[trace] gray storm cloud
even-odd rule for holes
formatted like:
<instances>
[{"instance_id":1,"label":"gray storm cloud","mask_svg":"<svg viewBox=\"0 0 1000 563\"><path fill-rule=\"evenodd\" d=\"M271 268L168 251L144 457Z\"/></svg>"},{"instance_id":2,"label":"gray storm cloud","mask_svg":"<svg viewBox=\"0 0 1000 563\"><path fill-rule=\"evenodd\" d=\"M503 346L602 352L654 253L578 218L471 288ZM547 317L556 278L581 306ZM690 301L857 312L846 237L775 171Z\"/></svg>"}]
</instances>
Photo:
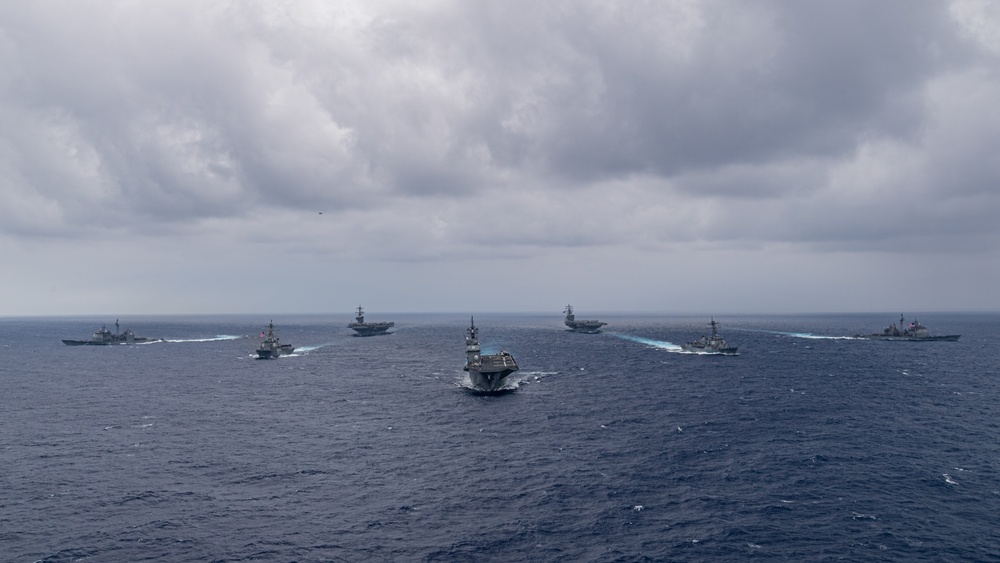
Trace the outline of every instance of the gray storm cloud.
<instances>
[{"instance_id":1,"label":"gray storm cloud","mask_svg":"<svg viewBox=\"0 0 1000 563\"><path fill-rule=\"evenodd\" d=\"M352 261L424 262L473 260L485 252L509 260L535 260L554 252L658 252L695 248L721 252L778 246L801 253L996 253L999 168L992 155L1000 129L996 9L984 2L671 2L295 3L293 2L31 2L0 5L0 196L0 238L12 245L42 244L54 257L76 245L122 239L176 240L246 255L271 251L276 239L292 252Z\"/></svg>"}]
</instances>

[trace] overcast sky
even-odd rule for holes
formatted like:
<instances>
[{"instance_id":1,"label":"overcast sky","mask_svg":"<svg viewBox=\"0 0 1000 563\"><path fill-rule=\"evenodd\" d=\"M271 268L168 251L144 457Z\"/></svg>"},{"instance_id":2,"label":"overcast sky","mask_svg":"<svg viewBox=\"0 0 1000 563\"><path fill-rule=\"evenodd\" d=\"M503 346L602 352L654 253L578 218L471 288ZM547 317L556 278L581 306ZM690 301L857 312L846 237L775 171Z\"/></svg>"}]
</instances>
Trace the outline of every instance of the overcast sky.
<instances>
[{"instance_id":1,"label":"overcast sky","mask_svg":"<svg viewBox=\"0 0 1000 563\"><path fill-rule=\"evenodd\" d=\"M0 3L0 315L134 315L168 313L345 313L362 303L369 312L559 312L570 302L582 318L596 312L725 313L1000 311L1000 3L983 1L509 1L41 1Z\"/></svg>"}]
</instances>

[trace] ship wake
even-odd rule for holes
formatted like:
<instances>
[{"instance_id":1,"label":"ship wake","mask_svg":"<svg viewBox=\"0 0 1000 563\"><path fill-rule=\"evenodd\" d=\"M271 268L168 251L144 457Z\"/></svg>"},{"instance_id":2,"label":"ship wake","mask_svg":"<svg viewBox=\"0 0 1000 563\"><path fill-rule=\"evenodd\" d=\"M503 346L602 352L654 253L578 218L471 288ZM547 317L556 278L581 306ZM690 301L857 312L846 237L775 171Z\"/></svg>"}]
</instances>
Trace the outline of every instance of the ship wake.
<instances>
[{"instance_id":1,"label":"ship wake","mask_svg":"<svg viewBox=\"0 0 1000 563\"><path fill-rule=\"evenodd\" d=\"M208 338L190 339L165 339L164 342L177 343L207 342L236 340L248 337L246 336L224 335L219 335L217 336Z\"/></svg>"},{"instance_id":2,"label":"ship wake","mask_svg":"<svg viewBox=\"0 0 1000 563\"><path fill-rule=\"evenodd\" d=\"M771 334L795 338L818 340L858 340L859 338L852 336L839 336L821 335L805 332L792 332L776 331L757 329L731 328L730 330Z\"/></svg>"},{"instance_id":3,"label":"ship wake","mask_svg":"<svg viewBox=\"0 0 1000 563\"><path fill-rule=\"evenodd\" d=\"M305 346L296 347L293 354L304 353L308 353L326 347L334 345L334 343L324 343L324 344Z\"/></svg>"},{"instance_id":4,"label":"ship wake","mask_svg":"<svg viewBox=\"0 0 1000 563\"><path fill-rule=\"evenodd\" d=\"M616 333L608 333L621 339L646 345L655 348L675 353L690 353L683 350L681 346L668 341L664 341L624 334Z\"/></svg>"}]
</instances>

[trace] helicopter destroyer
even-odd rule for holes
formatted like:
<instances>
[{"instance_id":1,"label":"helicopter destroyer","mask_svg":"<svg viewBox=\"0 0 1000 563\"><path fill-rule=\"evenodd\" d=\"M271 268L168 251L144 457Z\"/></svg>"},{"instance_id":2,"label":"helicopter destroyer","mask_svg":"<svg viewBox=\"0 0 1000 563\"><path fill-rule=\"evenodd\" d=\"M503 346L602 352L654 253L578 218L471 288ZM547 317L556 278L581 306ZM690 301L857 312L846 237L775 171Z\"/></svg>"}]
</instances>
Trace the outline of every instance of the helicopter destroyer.
<instances>
[{"instance_id":1,"label":"helicopter destroyer","mask_svg":"<svg viewBox=\"0 0 1000 563\"><path fill-rule=\"evenodd\" d=\"M683 350L688 352L718 354L725 355L736 355L738 347L734 346L729 346L725 339L720 336L717 331L718 323L712 318L710 322L711 330L711 337L703 336L698 340L685 343L681 346Z\"/></svg>"},{"instance_id":2,"label":"helicopter destroyer","mask_svg":"<svg viewBox=\"0 0 1000 563\"><path fill-rule=\"evenodd\" d=\"M481 350L478 338L478 329L474 324L474 318L472 318L470 325L466 332L466 346L467 364L463 369L469 373L470 379L474 387L481 391L491 392L500 390L504 385L506 377L520 368L510 353L502 351L498 354L486 355L480 355Z\"/></svg>"},{"instance_id":3,"label":"helicopter destroyer","mask_svg":"<svg viewBox=\"0 0 1000 563\"><path fill-rule=\"evenodd\" d=\"M259 359L275 359L283 355L290 354L294 351L294 347L290 344L284 344L280 343L280 339L274 335L273 320L268 324L268 331L263 341L256 351Z\"/></svg>"},{"instance_id":4,"label":"helicopter destroyer","mask_svg":"<svg viewBox=\"0 0 1000 563\"><path fill-rule=\"evenodd\" d=\"M365 323L363 308L359 305L355 321L347 326L356 332L353 336L369 336L389 334L387 330L394 326L394 322L385 322Z\"/></svg>"},{"instance_id":5,"label":"helicopter destroyer","mask_svg":"<svg viewBox=\"0 0 1000 563\"><path fill-rule=\"evenodd\" d=\"M907 341L957 341L961 335L930 335L927 328L915 320L907 326L903 315L901 314L898 326L894 323L891 324L884 329L882 333L876 333L864 335L858 334L855 338L874 340Z\"/></svg>"},{"instance_id":6,"label":"helicopter destroyer","mask_svg":"<svg viewBox=\"0 0 1000 563\"><path fill-rule=\"evenodd\" d=\"M107 345L130 344L158 342L163 340L159 338L152 338L136 336L131 329L127 329L123 332L119 332L120 325L117 318L115 323L116 331L113 333L102 324L101 328L94 332L90 340L72 340L62 339L63 343L70 346L91 345Z\"/></svg>"},{"instance_id":7,"label":"helicopter destroyer","mask_svg":"<svg viewBox=\"0 0 1000 563\"><path fill-rule=\"evenodd\" d=\"M567 305L563 312L566 314L564 324L572 330L576 332L595 333L600 332L600 327L606 325L607 323L596 320L576 320L573 310L572 305Z\"/></svg>"}]
</instances>

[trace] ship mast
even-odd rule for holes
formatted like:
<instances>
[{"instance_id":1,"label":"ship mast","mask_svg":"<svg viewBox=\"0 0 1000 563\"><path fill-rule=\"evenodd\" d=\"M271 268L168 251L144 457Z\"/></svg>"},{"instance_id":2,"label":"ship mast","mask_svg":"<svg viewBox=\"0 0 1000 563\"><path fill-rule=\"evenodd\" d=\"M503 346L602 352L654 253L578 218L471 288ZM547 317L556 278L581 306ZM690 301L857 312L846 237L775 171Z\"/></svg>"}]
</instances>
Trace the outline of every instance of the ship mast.
<instances>
[{"instance_id":1,"label":"ship mast","mask_svg":"<svg viewBox=\"0 0 1000 563\"><path fill-rule=\"evenodd\" d=\"M467 366L475 365L480 362L480 354L481 348L477 336L478 330L474 323L474 317L470 317L470 327L467 329L465 338L467 347L466 353L467 355Z\"/></svg>"},{"instance_id":2,"label":"ship mast","mask_svg":"<svg viewBox=\"0 0 1000 563\"><path fill-rule=\"evenodd\" d=\"M564 310L564 312L566 315L565 321L571 321L575 320L575 315L574 315L572 306L568 304Z\"/></svg>"}]
</instances>

